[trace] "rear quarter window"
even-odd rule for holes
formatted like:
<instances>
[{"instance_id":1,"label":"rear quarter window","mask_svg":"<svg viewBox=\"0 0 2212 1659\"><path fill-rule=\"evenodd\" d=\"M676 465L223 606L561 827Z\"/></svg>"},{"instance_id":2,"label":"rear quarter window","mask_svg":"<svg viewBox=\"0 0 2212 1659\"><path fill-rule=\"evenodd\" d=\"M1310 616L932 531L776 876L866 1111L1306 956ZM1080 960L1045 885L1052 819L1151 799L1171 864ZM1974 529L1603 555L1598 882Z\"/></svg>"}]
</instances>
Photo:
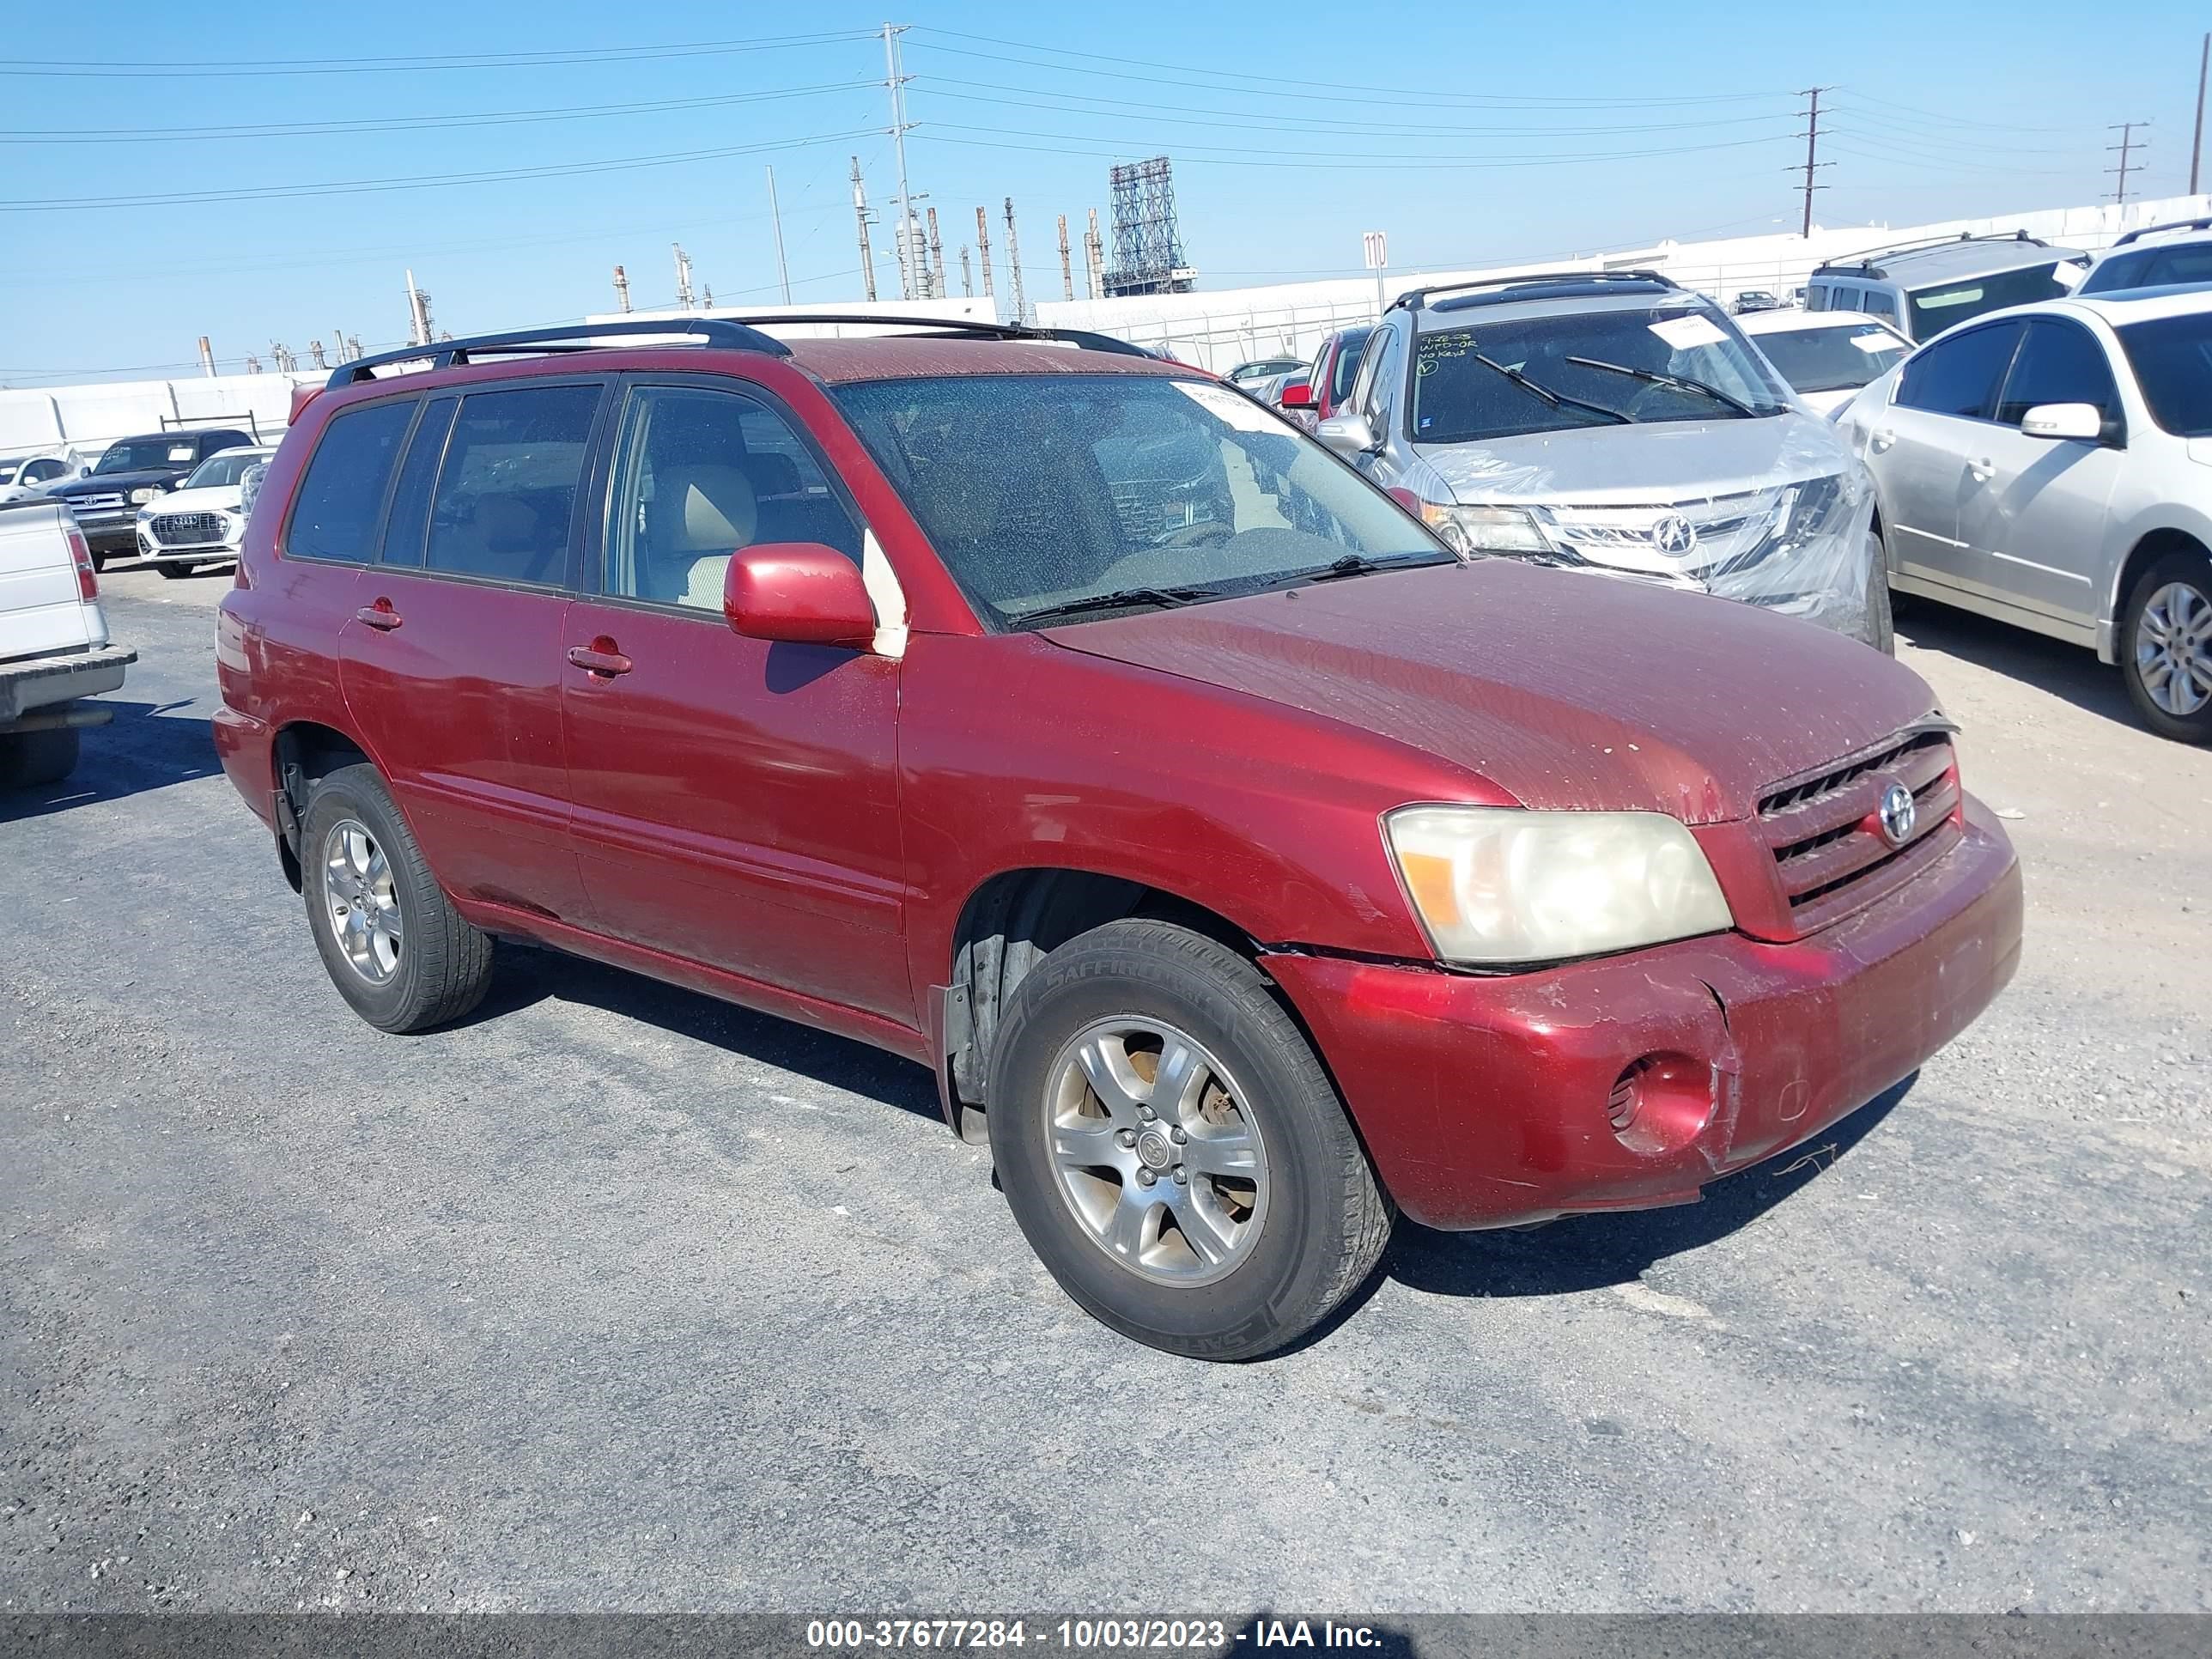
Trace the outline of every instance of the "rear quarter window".
<instances>
[{"instance_id":1,"label":"rear quarter window","mask_svg":"<svg viewBox=\"0 0 2212 1659\"><path fill-rule=\"evenodd\" d=\"M415 399L402 399L339 412L323 430L297 493L283 545L285 556L353 563L366 562L374 556L379 525L390 480L416 406Z\"/></svg>"}]
</instances>

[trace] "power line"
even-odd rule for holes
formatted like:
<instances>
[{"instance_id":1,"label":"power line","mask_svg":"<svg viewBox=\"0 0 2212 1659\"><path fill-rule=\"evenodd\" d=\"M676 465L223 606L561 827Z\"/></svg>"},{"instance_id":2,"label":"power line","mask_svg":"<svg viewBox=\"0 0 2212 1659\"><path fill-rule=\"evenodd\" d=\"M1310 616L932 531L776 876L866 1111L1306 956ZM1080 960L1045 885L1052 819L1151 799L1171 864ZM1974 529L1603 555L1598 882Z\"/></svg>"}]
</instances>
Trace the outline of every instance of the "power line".
<instances>
[{"instance_id":1,"label":"power line","mask_svg":"<svg viewBox=\"0 0 2212 1659\"><path fill-rule=\"evenodd\" d=\"M1629 161L1743 148L1771 143L1773 139L1759 138L1704 144L1551 155L1448 158L1366 155L1344 158L1314 154L1275 160L1245 160L1243 155L1282 155L1279 150L1239 150L1229 155L1205 154L1208 147L1177 146L1177 166L1215 166L1297 171L1301 168L1369 170L1385 166L1396 172L1486 170L1495 168L1575 165L1592 161ZM1007 130L931 123L919 128L915 137L924 142L963 147L1112 160L1127 154L1127 148L1071 149L1052 144L1009 143L1003 137L966 139L940 136L951 131L1003 135ZM1110 145L1111 140L1091 136L1036 133L1024 136L1058 139L1074 144Z\"/></svg>"},{"instance_id":2,"label":"power line","mask_svg":"<svg viewBox=\"0 0 2212 1659\"><path fill-rule=\"evenodd\" d=\"M360 194L415 188L439 188L632 170L810 147L871 135L874 128L810 136L804 138L586 162L443 174L172 193L135 197L0 200L0 212L78 211L278 199L307 196Z\"/></svg>"},{"instance_id":3,"label":"power line","mask_svg":"<svg viewBox=\"0 0 2212 1659\"><path fill-rule=\"evenodd\" d=\"M1990 121L1938 112L1923 110L1914 106L1881 99L1848 87L1826 88L1843 91L1852 96L1888 110L1915 117L1926 123L1984 130L2045 133L2063 133L2069 131L2068 127Z\"/></svg>"},{"instance_id":4,"label":"power line","mask_svg":"<svg viewBox=\"0 0 2212 1659\"><path fill-rule=\"evenodd\" d=\"M873 31L845 30L813 34L634 46L371 58L212 60L183 63L148 60L15 60L0 64L0 76L80 78L180 78L400 73L613 64L688 56L726 55L790 49L869 39Z\"/></svg>"},{"instance_id":5,"label":"power line","mask_svg":"<svg viewBox=\"0 0 2212 1659\"><path fill-rule=\"evenodd\" d=\"M880 83L857 80L706 97L603 105L405 117L217 127L128 128L65 131L0 130L0 143L40 144L162 143L349 134L501 125L672 112L786 100L844 90L864 89Z\"/></svg>"}]
</instances>

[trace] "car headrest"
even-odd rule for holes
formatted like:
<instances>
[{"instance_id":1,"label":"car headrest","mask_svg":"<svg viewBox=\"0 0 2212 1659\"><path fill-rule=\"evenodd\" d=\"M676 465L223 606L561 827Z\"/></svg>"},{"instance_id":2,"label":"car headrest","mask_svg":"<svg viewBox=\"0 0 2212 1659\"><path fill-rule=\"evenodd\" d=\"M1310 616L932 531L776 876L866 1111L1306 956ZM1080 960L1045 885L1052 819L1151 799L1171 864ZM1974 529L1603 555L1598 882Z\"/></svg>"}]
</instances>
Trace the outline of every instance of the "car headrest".
<instances>
[{"instance_id":1,"label":"car headrest","mask_svg":"<svg viewBox=\"0 0 2212 1659\"><path fill-rule=\"evenodd\" d=\"M754 485L744 470L723 465L688 465L665 470L656 484L674 545L666 550L695 553L727 552L751 544L758 526L758 504Z\"/></svg>"}]
</instances>

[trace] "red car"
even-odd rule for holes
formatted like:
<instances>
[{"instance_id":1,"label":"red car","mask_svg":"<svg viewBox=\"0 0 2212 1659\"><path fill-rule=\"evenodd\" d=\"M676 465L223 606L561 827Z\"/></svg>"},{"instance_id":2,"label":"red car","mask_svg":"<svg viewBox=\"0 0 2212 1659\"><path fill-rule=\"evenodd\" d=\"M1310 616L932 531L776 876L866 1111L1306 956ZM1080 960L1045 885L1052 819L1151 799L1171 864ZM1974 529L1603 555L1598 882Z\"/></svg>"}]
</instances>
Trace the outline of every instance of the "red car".
<instances>
[{"instance_id":1,"label":"red car","mask_svg":"<svg viewBox=\"0 0 2212 1659\"><path fill-rule=\"evenodd\" d=\"M1323 339L1310 366L1285 383L1280 406L1294 422L1310 433L1319 420L1336 414L1348 398L1368 342L1374 331L1370 325L1334 331Z\"/></svg>"},{"instance_id":2,"label":"red car","mask_svg":"<svg viewBox=\"0 0 2212 1659\"><path fill-rule=\"evenodd\" d=\"M1266 1354L1311 1329L1376 1265L1395 1212L1448 1230L1694 1200L1705 1182L1804 1140L1909 1073L1990 1002L2017 963L2021 886L2002 830L1961 788L1950 727L1917 675L1849 639L1738 605L1452 552L1322 447L1217 381L1143 356L957 324L902 337L778 342L738 323L697 321L686 344L610 327L465 341L348 364L302 412L271 465L218 629L223 764L264 820L338 991L372 1024L404 1032L455 1019L483 995L498 939L530 939L873 1043L933 1068L950 1127L988 1145L1018 1223L1068 1294L1116 1330L1174 1352L1225 1360Z\"/></svg>"}]
</instances>

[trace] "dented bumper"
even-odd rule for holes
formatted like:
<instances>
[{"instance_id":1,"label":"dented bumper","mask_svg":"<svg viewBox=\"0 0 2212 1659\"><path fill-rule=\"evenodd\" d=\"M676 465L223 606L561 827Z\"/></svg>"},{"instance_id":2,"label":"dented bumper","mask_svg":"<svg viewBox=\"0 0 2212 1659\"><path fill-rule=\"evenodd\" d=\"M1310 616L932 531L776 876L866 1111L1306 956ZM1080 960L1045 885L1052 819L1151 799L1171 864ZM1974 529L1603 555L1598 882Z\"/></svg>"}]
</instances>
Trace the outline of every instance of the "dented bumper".
<instances>
[{"instance_id":1,"label":"dented bumper","mask_svg":"<svg viewBox=\"0 0 2212 1659\"><path fill-rule=\"evenodd\" d=\"M1653 1207L1695 1200L1703 1185L1812 1137L1901 1079L1971 1023L2009 981L2019 960L2023 904L2017 861L1999 825L1970 799L1960 842L1905 886L1802 941L1777 945L1724 934L1535 973L1492 978L1287 952L1266 963L1316 1038L1389 1190L1409 1218L1434 1228L1468 1229L1516 1224L1578 1211Z\"/></svg>"}]
</instances>

